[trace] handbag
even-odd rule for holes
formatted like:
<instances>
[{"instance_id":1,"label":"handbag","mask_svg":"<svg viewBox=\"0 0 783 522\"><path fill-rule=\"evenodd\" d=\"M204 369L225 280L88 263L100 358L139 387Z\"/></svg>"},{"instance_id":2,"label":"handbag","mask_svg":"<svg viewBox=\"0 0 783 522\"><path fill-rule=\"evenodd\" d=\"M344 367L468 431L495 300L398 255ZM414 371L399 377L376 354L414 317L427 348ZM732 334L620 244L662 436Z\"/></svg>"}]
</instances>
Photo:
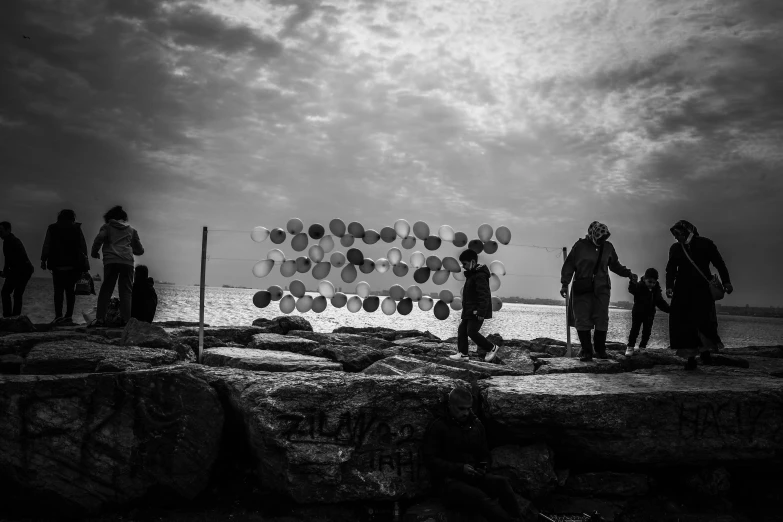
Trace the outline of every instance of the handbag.
<instances>
[{"instance_id":1,"label":"handbag","mask_svg":"<svg viewBox=\"0 0 783 522\"><path fill-rule=\"evenodd\" d=\"M686 256L696 269L701 276L707 281L713 301L721 300L725 295L725 289L717 274L712 276L712 278L707 278L703 272L699 268L690 256L684 244L681 245Z\"/></svg>"},{"instance_id":2,"label":"handbag","mask_svg":"<svg viewBox=\"0 0 783 522\"><path fill-rule=\"evenodd\" d=\"M90 295L95 294L94 288L94 284L91 275L87 272L83 272L80 277L75 286L75 295Z\"/></svg>"},{"instance_id":3,"label":"handbag","mask_svg":"<svg viewBox=\"0 0 783 522\"><path fill-rule=\"evenodd\" d=\"M572 288L574 294L577 295L591 293L594 291L594 280L601 262L603 253L604 243L602 243L599 249L598 257L591 276L586 278L575 279Z\"/></svg>"}]
</instances>

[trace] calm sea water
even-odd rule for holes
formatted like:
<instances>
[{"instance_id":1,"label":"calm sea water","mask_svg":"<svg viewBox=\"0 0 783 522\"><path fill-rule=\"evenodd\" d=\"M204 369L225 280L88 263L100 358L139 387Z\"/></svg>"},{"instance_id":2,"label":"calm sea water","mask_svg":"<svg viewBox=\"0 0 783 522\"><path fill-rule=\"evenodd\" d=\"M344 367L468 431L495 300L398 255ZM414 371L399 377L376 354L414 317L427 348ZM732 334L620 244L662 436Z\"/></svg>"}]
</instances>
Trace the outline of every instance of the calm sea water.
<instances>
[{"instance_id":1,"label":"calm sea water","mask_svg":"<svg viewBox=\"0 0 783 522\"><path fill-rule=\"evenodd\" d=\"M310 321L315 331L328 332L340 326L366 327L377 326L399 329L427 330L443 339L456 336L460 312L453 312L445 321L436 320L431 311L425 312L415 308L408 316L393 315L388 317L380 311L351 313L345 307L338 309L330 307L320 314L310 312L302 314L296 311L291 315L301 315ZM506 303L493 319L487 321L482 331L486 334L497 332L505 338L531 339L538 337L547 337L560 340L566 340L565 307ZM232 325L248 325L258 317L271 318L282 315L276 301L264 309L258 309L252 303L253 289L234 289L207 287L205 301L205 322L213 326ZM719 331L726 346L731 347L783 344L783 319L734 316L720 316ZM173 320L198 321L199 287L156 284L159 300L156 321ZM32 278L25 295L24 313L34 322L49 322L54 318L52 280L41 278ZM611 309L610 314L609 340L626 342L631 323L631 311ZM668 315L658 312L649 346L654 347L668 347ZM97 301L97 296L79 296L76 303L77 322L84 323L81 312L92 309ZM102 283L95 283L97 291ZM573 329L571 338L576 339Z\"/></svg>"}]
</instances>

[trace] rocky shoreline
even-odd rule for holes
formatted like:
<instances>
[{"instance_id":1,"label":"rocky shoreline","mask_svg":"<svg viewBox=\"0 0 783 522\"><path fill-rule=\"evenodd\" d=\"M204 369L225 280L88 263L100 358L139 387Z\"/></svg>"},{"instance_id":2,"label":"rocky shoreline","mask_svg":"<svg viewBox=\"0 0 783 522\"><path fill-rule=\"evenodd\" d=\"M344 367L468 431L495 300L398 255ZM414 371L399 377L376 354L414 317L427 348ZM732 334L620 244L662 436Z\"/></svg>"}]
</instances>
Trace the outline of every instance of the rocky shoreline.
<instances>
[{"instance_id":1,"label":"rocky shoreline","mask_svg":"<svg viewBox=\"0 0 783 522\"><path fill-rule=\"evenodd\" d=\"M284 316L247 326L206 327L203 364L195 362L199 328L192 323L143 324L132 320L125 329L35 326L25 317L0 320L0 486L6 494L3 519L44 519L67 515L82 518L179 520L182 513L204 520L387 520L396 501L406 521L469 520L442 508L432 494L419 449L425 427L454 384L462 383L474 389L475 410L488 427L496 473L508 475L532 522L537 513L600 512L605 520L639 522L648 520L735 521L777 520L782 481L777 472L783 457L783 346L732 348L695 372L682 371L685 361L662 349L625 358L623 343L608 343L611 359L586 363L565 356L565 344L551 339L503 340L497 363L449 361L457 339L442 340L427 332L340 328L331 333L316 333L304 318Z\"/></svg>"}]
</instances>

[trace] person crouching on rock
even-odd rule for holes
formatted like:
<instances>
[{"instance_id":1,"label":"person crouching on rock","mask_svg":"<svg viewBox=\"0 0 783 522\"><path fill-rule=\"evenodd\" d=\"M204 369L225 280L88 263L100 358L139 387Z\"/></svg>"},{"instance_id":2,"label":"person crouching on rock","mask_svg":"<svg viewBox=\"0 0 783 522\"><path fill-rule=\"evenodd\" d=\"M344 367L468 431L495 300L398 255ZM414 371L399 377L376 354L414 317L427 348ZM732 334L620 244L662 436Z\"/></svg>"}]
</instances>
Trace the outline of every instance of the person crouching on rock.
<instances>
[{"instance_id":1,"label":"person crouching on rock","mask_svg":"<svg viewBox=\"0 0 783 522\"><path fill-rule=\"evenodd\" d=\"M505 477L488 474L486 470L491 463L491 455L488 448L484 426L471 410L473 395L465 388L456 387L450 392L447 406L430 424L425 432L423 449L425 462L430 473L432 483L440 495L445 507L477 512L490 522L502 522L520 520L520 509L511 486ZM498 499L500 504L496 503L492 499Z\"/></svg>"},{"instance_id":2,"label":"person crouching on rock","mask_svg":"<svg viewBox=\"0 0 783 522\"><path fill-rule=\"evenodd\" d=\"M654 268L648 268L640 282L629 281L629 291L634 297L634 302L632 310L632 324L625 356L630 356L640 353L641 349L646 347L650 337L656 312L656 307L665 313L669 313L670 306L663 297L662 290L658 281L658 271ZM643 334L638 348L634 347L640 330Z\"/></svg>"},{"instance_id":3,"label":"person crouching on rock","mask_svg":"<svg viewBox=\"0 0 783 522\"><path fill-rule=\"evenodd\" d=\"M484 356L485 362L491 362L495 357L498 347L488 340L479 332L484 320L492 317L492 308L491 293L489 285L490 271L485 265L478 264L478 255L475 251L468 249L460 254L459 259L463 266L466 278L463 289L461 321L458 330L458 353L448 357L453 360L469 361L468 353L469 347L468 338L472 339L477 345L480 356Z\"/></svg>"},{"instance_id":4,"label":"person crouching on rock","mask_svg":"<svg viewBox=\"0 0 783 522\"><path fill-rule=\"evenodd\" d=\"M149 276L148 266L143 265L136 265L134 279L132 290L131 317L141 321L151 323L155 315L158 303L158 297L154 287L154 279Z\"/></svg>"}]
</instances>

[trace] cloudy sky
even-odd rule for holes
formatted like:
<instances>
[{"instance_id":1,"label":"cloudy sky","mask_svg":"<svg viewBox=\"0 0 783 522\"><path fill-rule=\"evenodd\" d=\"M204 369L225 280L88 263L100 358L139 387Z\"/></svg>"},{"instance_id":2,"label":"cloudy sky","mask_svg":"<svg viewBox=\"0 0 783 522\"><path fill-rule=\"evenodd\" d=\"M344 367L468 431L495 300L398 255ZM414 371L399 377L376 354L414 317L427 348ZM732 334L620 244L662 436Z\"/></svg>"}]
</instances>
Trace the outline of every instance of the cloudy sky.
<instances>
[{"instance_id":1,"label":"cloudy sky","mask_svg":"<svg viewBox=\"0 0 783 522\"><path fill-rule=\"evenodd\" d=\"M671 239L668 228L679 219L688 219L718 245L728 263L736 290L725 304L783 305L778 261L783 257L783 222L780 218L783 159L783 3L778 0L471 0L308 1L6 0L0 27L0 219L10 220L37 265L46 226L61 208L75 208L90 242L110 205L123 204L148 251L142 259L156 278L190 285L198 281L202 227L250 231L253 226L282 227L290 217L326 224L335 216L379 230L399 219L449 225L474 237L480 223L509 226L515 243L569 248L594 219L608 224L621 261L639 273L651 265L663 272ZM499 295L557 297L561 253L508 245L493 255L508 267ZM208 243L211 258L263 259L271 243L254 244L246 233L213 232ZM253 278L250 261L210 259L207 283L265 287L283 277ZM363 278L379 287L413 282L387 274ZM364 248L368 257L382 257L389 245ZM628 298L618 277L613 299ZM443 247L437 254L450 256L457 250Z\"/></svg>"}]
</instances>

